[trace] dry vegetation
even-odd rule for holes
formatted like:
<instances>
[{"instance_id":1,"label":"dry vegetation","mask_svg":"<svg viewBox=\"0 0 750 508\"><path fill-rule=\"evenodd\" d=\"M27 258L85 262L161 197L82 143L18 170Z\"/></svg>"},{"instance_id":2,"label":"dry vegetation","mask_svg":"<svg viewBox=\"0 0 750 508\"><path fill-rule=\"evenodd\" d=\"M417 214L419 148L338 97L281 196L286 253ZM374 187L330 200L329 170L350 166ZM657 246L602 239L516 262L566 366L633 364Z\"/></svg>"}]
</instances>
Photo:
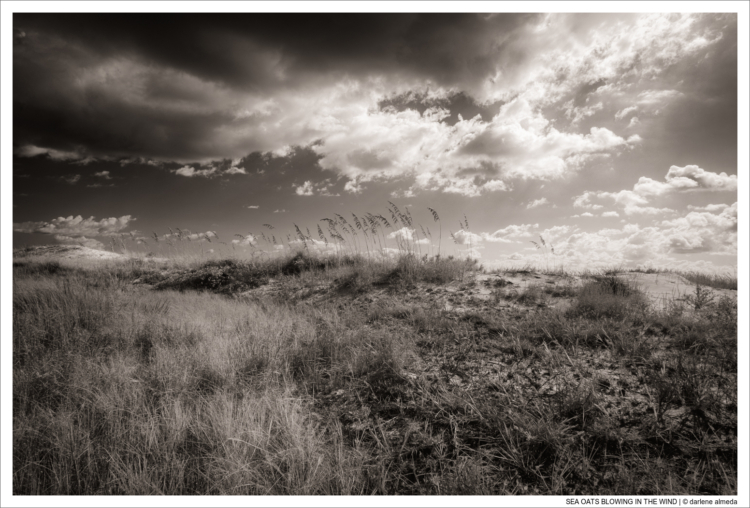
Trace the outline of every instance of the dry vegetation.
<instances>
[{"instance_id":1,"label":"dry vegetation","mask_svg":"<svg viewBox=\"0 0 750 508\"><path fill-rule=\"evenodd\" d=\"M474 261L425 255L404 244L398 256L375 258L364 253L378 245L374 234L357 250L323 257L304 247L294 254L203 261L156 263L143 260L103 263L88 267L20 260L14 264L13 339L13 488L15 494L693 494L737 494L737 312L735 300L713 297L705 286L689 299L657 312L637 289L612 273L589 274L582 284L531 286L519 293L497 278L491 299L467 312L445 311L429 297L444 286L471 287L480 268ZM707 277L699 284L724 287L732 281ZM566 306L548 305L553 298L568 301ZM273 285L274 293L249 297Z\"/></svg>"}]
</instances>

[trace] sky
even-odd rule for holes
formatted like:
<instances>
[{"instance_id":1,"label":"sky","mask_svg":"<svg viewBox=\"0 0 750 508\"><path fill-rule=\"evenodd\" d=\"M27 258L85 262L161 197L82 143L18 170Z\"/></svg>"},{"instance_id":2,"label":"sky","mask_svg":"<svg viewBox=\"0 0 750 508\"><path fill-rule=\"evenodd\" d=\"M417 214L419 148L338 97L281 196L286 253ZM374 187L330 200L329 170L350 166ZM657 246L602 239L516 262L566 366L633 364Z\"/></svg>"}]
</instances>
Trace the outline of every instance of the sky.
<instances>
[{"instance_id":1,"label":"sky","mask_svg":"<svg viewBox=\"0 0 750 508\"><path fill-rule=\"evenodd\" d=\"M212 248L222 242L237 249L262 248L261 233L294 236L297 225L320 243L317 226L332 243L325 218L388 214L389 201L413 217L412 227L393 234L418 240L422 253L448 252L476 257L485 267L550 264L571 269L650 266L691 270L735 272L738 257L738 14L603 13L299 14L13 14L12 197L13 246L62 243L107 249L125 233L144 250L154 249L153 234L167 240L177 229Z\"/></svg>"}]
</instances>

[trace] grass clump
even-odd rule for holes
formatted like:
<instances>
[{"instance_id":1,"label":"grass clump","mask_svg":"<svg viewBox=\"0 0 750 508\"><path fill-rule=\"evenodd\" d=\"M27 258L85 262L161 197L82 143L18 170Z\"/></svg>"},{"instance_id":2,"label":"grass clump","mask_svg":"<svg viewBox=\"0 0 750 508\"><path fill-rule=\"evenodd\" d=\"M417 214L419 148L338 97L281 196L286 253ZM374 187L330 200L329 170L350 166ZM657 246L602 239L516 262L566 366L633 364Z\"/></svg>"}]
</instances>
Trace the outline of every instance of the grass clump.
<instances>
[{"instance_id":1,"label":"grass clump","mask_svg":"<svg viewBox=\"0 0 750 508\"><path fill-rule=\"evenodd\" d=\"M582 286L573 304L566 314L570 317L583 317L589 319L616 319L621 320L645 312L649 305L647 299L639 289L627 281L613 275L598 276Z\"/></svg>"},{"instance_id":2,"label":"grass clump","mask_svg":"<svg viewBox=\"0 0 750 508\"><path fill-rule=\"evenodd\" d=\"M239 292L259 287L268 283L269 274L259 270L251 263L227 259L223 260L205 262L196 268L183 272L179 272L156 284L155 289L164 290L169 289L181 291L187 290L208 291L227 294Z\"/></svg>"},{"instance_id":3,"label":"grass clump","mask_svg":"<svg viewBox=\"0 0 750 508\"><path fill-rule=\"evenodd\" d=\"M546 292L546 288L539 284L531 284L519 292L515 289L505 290L503 289L497 290L497 298L503 297L506 299L514 301L520 304L534 307L543 307L547 306L548 300L548 293Z\"/></svg>"},{"instance_id":4,"label":"grass clump","mask_svg":"<svg viewBox=\"0 0 750 508\"><path fill-rule=\"evenodd\" d=\"M298 275L301 273L309 271L323 270L329 265L324 261L311 256L303 252L301 252L296 254L282 264L279 272L284 275Z\"/></svg>"},{"instance_id":5,"label":"grass clump","mask_svg":"<svg viewBox=\"0 0 750 508\"><path fill-rule=\"evenodd\" d=\"M575 297L578 293L578 287L571 282L566 282L561 284L551 284L545 285L544 290L545 293L553 297L564 298Z\"/></svg>"},{"instance_id":6,"label":"grass clump","mask_svg":"<svg viewBox=\"0 0 750 508\"><path fill-rule=\"evenodd\" d=\"M29 276L35 276L42 277L54 275L61 275L70 271L68 267L63 266L59 261L51 260L52 261L32 262L14 262L13 265L14 270L18 275Z\"/></svg>"},{"instance_id":7,"label":"grass clump","mask_svg":"<svg viewBox=\"0 0 750 508\"><path fill-rule=\"evenodd\" d=\"M450 256L443 258L437 256L430 258L426 255L421 257L411 254L403 254L396 259L395 267L387 272L378 283L382 285L412 285L418 282L425 282L435 284L443 284L455 280L463 281L466 275L480 269L477 259L460 259Z\"/></svg>"},{"instance_id":8,"label":"grass clump","mask_svg":"<svg viewBox=\"0 0 750 508\"><path fill-rule=\"evenodd\" d=\"M715 274L692 271L679 273L689 281L698 285L706 286L718 289L723 289L738 290L737 277L729 274Z\"/></svg>"}]
</instances>

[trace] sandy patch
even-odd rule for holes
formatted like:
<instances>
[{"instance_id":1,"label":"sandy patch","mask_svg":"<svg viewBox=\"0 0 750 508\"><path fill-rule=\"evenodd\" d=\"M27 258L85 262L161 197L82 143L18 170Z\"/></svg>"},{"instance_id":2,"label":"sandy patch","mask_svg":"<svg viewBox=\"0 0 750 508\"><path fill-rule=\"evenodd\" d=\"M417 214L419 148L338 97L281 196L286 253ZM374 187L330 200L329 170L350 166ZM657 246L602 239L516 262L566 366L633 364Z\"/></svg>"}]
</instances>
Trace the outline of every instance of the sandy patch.
<instances>
[{"instance_id":1,"label":"sandy patch","mask_svg":"<svg viewBox=\"0 0 750 508\"><path fill-rule=\"evenodd\" d=\"M141 259L145 261L157 263L165 263L170 261L169 259L157 257L144 257L140 255L130 255L95 249L87 247L74 245L46 245L44 246L37 246L14 250L13 256L15 260L22 260L31 262L58 261L123 261L131 259Z\"/></svg>"},{"instance_id":2,"label":"sandy patch","mask_svg":"<svg viewBox=\"0 0 750 508\"><path fill-rule=\"evenodd\" d=\"M618 276L632 283L647 295L655 306L662 308L671 302L687 302L696 295L696 284L689 281L680 275L669 273L645 273L627 272ZM738 292L734 290L702 287L707 293L717 299L725 296L736 300Z\"/></svg>"},{"instance_id":3,"label":"sandy patch","mask_svg":"<svg viewBox=\"0 0 750 508\"><path fill-rule=\"evenodd\" d=\"M124 255L108 251L98 250L83 246L63 245L47 245L25 248L14 251L14 258L19 259L25 259L29 261L35 261L41 258L73 260L85 259L100 260L123 260L128 258Z\"/></svg>"}]
</instances>

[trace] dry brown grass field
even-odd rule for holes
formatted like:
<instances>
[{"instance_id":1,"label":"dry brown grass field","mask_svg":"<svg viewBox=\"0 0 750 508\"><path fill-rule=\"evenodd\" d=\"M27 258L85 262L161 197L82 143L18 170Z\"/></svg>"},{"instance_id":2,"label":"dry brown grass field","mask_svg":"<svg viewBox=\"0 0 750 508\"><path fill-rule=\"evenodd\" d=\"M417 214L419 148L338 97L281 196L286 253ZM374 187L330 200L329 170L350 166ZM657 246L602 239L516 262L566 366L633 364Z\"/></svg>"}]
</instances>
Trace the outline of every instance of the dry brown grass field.
<instances>
[{"instance_id":1,"label":"dry brown grass field","mask_svg":"<svg viewBox=\"0 0 750 508\"><path fill-rule=\"evenodd\" d=\"M394 256L375 258L364 251L377 245L375 235L355 253L324 255L306 250L275 256L203 258L72 260L17 255L13 269L13 494L393 495L398 494L598 495L737 494L737 329L736 278L672 273L661 276L686 276L692 290L655 304L631 273L616 270L579 274L529 268L488 272L474 261L401 247Z\"/></svg>"}]
</instances>

